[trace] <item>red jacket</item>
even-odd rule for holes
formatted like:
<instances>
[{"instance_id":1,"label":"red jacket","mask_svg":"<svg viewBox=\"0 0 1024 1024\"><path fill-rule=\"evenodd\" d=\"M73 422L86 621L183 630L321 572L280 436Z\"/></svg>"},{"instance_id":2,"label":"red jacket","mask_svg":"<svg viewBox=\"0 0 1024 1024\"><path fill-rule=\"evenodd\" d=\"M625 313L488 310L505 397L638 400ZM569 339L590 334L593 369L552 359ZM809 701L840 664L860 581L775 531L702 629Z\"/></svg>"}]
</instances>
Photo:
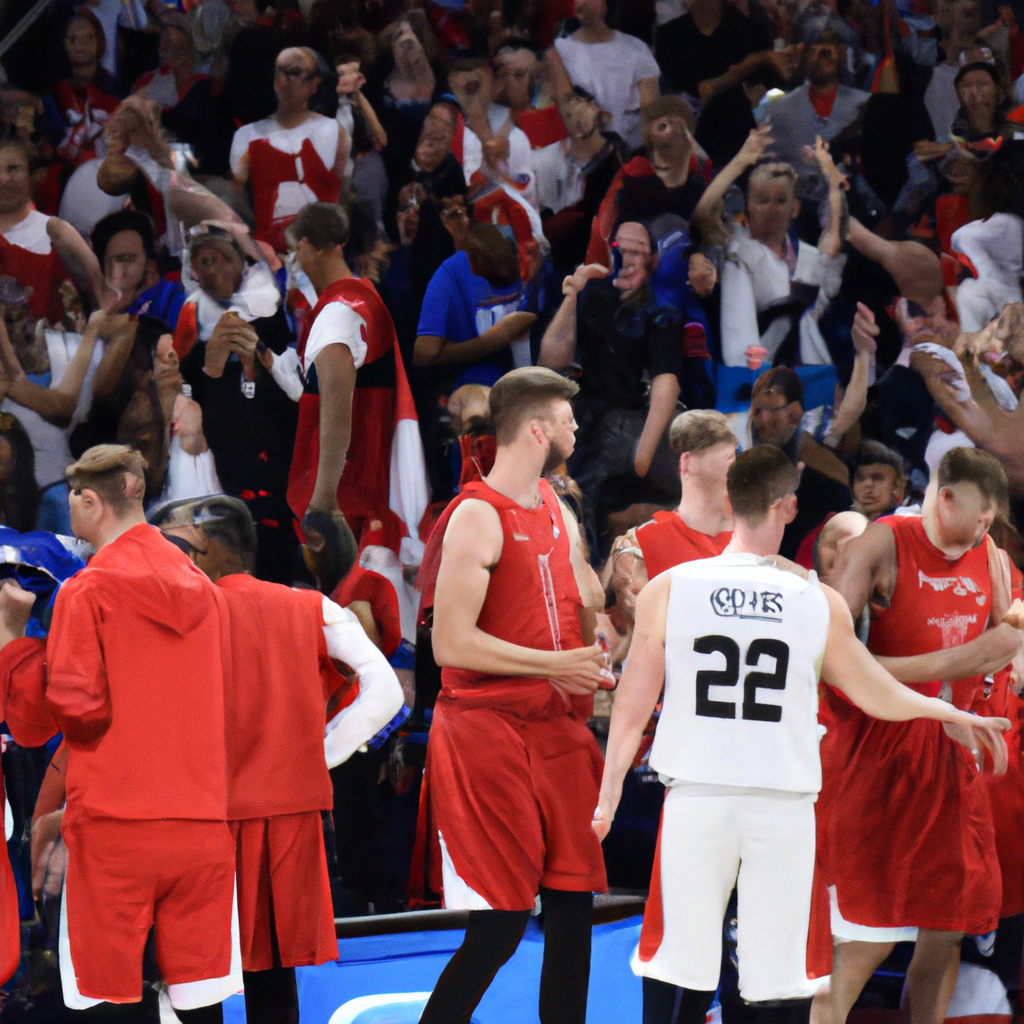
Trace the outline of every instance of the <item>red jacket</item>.
<instances>
[{"instance_id":1,"label":"red jacket","mask_svg":"<svg viewBox=\"0 0 1024 1024\"><path fill-rule=\"evenodd\" d=\"M157 529L140 523L103 548L59 590L47 644L47 698L55 720L68 741L68 814L137 820L167 819L225 820L227 800L224 734L224 687L220 654L221 626L216 588L185 554L165 540Z\"/></svg>"},{"instance_id":2,"label":"red jacket","mask_svg":"<svg viewBox=\"0 0 1024 1024\"><path fill-rule=\"evenodd\" d=\"M315 591L300 591L235 573L217 581L226 608L225 627L225 706L228 774L228 819L236 820L330 809L333 805L333 791L325 760L324 737L327 700L348 681L335 669L328 654L323 629L322 595Z\"/></svg>"}]
</instances>

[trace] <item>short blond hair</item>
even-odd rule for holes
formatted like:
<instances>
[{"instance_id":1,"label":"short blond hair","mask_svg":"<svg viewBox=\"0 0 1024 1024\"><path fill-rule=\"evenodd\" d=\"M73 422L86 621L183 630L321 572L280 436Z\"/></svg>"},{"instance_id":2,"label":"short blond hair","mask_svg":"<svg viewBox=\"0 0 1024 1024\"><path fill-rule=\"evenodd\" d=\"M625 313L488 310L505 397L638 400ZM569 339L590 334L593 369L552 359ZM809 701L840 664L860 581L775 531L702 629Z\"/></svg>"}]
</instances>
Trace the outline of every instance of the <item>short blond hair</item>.
<instances>
[{"instance_id":1,"label":"short blond hair","mask_svg":"<svg viewBox=\"0 0 1024 1024\"><path fill-rule=\"evenodd\" d=\"M87 489L95 491L103 502L119 510L123 510L134 504L141 504L145 494L145 470L149 467L147 462L139 451L126 445L102 444L90 448L74 463L66 468L65 474L69 487L76 491ZM129 486L129 477L137 481L137 486Z\"/></svg>"},{"instance_id":2,"label":"short blond hair","mask_svg":"<svg viewBox=\"0 0 1024 1024\"><path fill-rule=\"evenodd\" d=\"M795 189L797 182L797 175L795 169L788 163L780 161L771 161L756 165L749 175L747 187L747 193L757 183L770 183L782 179L787 181L791 189Z\"/></svg>"},{"instance_id":3,"label":"short blond hair","mask_svg":"<svg viewBox=\"0 0 1024 1024\"><path fill-rule=\"evenodd\" d=\"M737 440L724 415L716 410L687 410L674 419L669 430L669 440L672 451L678 456L687 451L696 455L726 442L736 448Z\"/></svg>"}]
</instances>

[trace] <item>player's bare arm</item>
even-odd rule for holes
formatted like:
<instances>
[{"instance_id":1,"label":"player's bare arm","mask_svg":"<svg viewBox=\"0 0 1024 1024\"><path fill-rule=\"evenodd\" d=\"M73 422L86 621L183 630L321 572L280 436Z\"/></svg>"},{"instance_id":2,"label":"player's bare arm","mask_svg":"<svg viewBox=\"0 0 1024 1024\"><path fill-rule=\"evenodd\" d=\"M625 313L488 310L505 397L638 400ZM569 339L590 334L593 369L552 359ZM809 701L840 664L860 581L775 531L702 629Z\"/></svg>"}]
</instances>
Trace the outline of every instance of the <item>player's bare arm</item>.
<instances>
[{"instance_id":1,"label":"player's bare arm","mask_svg":"<svg viewBox=\"0 0 1024 1024\"><path fill-rule=\"evenodd\" d=\"M895 538L891 529L883 524L871 524L862 534L845 545L841 551L832 578L831 585L845 600L854 618L858 618L869 601L887 607L895 586L897 559Z\"/></svg>"},{"instance_id":2,"label":"player's bare arm","mask_svg":"<svg viewBox=\"0 0 1024 1024\"><path fill-rule=\"evenodd\" d=\"M604 652L597 645L566 651L541 651L500 640L478 628L477 621L485 599L493 568L502 554L503 536L499 515L489 503L469 498L455 510L446 529L436 589L432 641L435 660L441 666L508 676L545 676L569 694L591 694L606 676Z\"/></svg>"},{"instance_id":3,"label":"player's bare arm","mask_svg":"<svg viewBox=\"0 0 1024 1024\"><path fill-rule=\"evenodd\" d=\"M636 601L636 623L629 655L617 690L611 718L604 770L598 804L594 814L593 828L602 841L610 829L622 791L623 781L635 755L664 685L665 667L665 625L671 581L667 573L656 578L641 591Z\"/></svg>"},{"instance_id":4,"label":"player's bare arm","mask_svg":"<svg viewBox=\"0 0 1024 1024\"><path fill-rule=\"evenodd\" d=\"M952 738L972 749L983 745L992 755L995 773L1002 774L1007 770L1007 751L1003 734L1010 726L1009 720L1001 718L983 718L963 712L936 698L928 698L901 684L879 664L855 635L849 610L840 594L827 585L822 587L830 603L831 616L821 675L823 680L842 692L865 713L882 720L905 721L917 718L930 718L943 722Z\"/></svg>"},{"instance_id":5,"label":"player's bare arm","mask_svg":"<svg viewBox=\"0 0 1024 1024\"><path fill-rule=\"evenodd\" d=\"M337 488L343 472L351 435L351 411L356 372L350 347L343 344L330 344L315 359L320 395L320 447L316 483L309 508L330 513L338 509Z\"/></svg>"}]
</instances>

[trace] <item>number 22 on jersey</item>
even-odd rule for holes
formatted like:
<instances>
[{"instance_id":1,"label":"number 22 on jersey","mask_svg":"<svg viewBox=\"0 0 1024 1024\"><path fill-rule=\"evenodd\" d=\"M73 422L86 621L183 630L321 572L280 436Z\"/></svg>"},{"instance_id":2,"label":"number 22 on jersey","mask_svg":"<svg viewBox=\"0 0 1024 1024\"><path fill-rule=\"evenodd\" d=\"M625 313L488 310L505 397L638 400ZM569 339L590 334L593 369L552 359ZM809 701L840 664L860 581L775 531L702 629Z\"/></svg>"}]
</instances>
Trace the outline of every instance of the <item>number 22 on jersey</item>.
<instances>
[{"instance_id":1,"label":"number 22 on jersey","mask_svg":"<svg viewBox=\"0 0 1024 1024\"><path fill-rule=\"evenodd\" d=\"M759 638L751 641L742 660L751 670L744 676L741 716L746 721L781 722L782 708L778 705L758 703L758 689L781 691L785 689L789 662L789 647L784 641L768 638ZM695 654L708 655L722 654L725 658L725 669L699 670L696 674L696 714L703 717L733 719L737 718L737 702L712 699L709 692L711 687L735 687L739 683L741 663L741 649L733 638L717 633L696 638L692 644ZM761 661L762 657L774 660L774 669L769 671L762 670Z\"/></svg>"}]
</instances>

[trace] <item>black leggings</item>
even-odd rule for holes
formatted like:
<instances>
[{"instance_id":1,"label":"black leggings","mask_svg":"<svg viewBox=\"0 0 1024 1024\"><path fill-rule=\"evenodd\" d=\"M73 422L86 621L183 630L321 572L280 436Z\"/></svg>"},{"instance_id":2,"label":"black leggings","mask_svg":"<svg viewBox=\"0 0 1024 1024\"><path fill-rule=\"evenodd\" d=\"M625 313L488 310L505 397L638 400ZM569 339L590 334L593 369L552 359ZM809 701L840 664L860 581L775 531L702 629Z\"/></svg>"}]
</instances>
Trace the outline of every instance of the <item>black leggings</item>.
<instances>
[{"instance_id":1,"label":"black leggings","mask_svg":"<svg viewBox=\"0 0 1024 1024\"><path fill-rule=\"evenodd\" d=\"M592 920L592 893L572 892L541 888L544 917L544 954L540 986L539 1013L541 1024L585 1024L590 963ZM530 915L528 911L472 911L462 944L442 973L421 1017L420 1024L468 1024L472 1014L499 969L514 953L524 932Z\"/></svg>"},{"instance_id":2,"label":"black leggings","mask_svg":"<svg viewBox=\"0 0 1024 1024\"><path fill-rule=\"evenodd\" d=\"M276 968L253 972L243 972L245 1006L247 1024L298 1024L299 1014L295 968Z\"/></svg>"}]
</instances>

